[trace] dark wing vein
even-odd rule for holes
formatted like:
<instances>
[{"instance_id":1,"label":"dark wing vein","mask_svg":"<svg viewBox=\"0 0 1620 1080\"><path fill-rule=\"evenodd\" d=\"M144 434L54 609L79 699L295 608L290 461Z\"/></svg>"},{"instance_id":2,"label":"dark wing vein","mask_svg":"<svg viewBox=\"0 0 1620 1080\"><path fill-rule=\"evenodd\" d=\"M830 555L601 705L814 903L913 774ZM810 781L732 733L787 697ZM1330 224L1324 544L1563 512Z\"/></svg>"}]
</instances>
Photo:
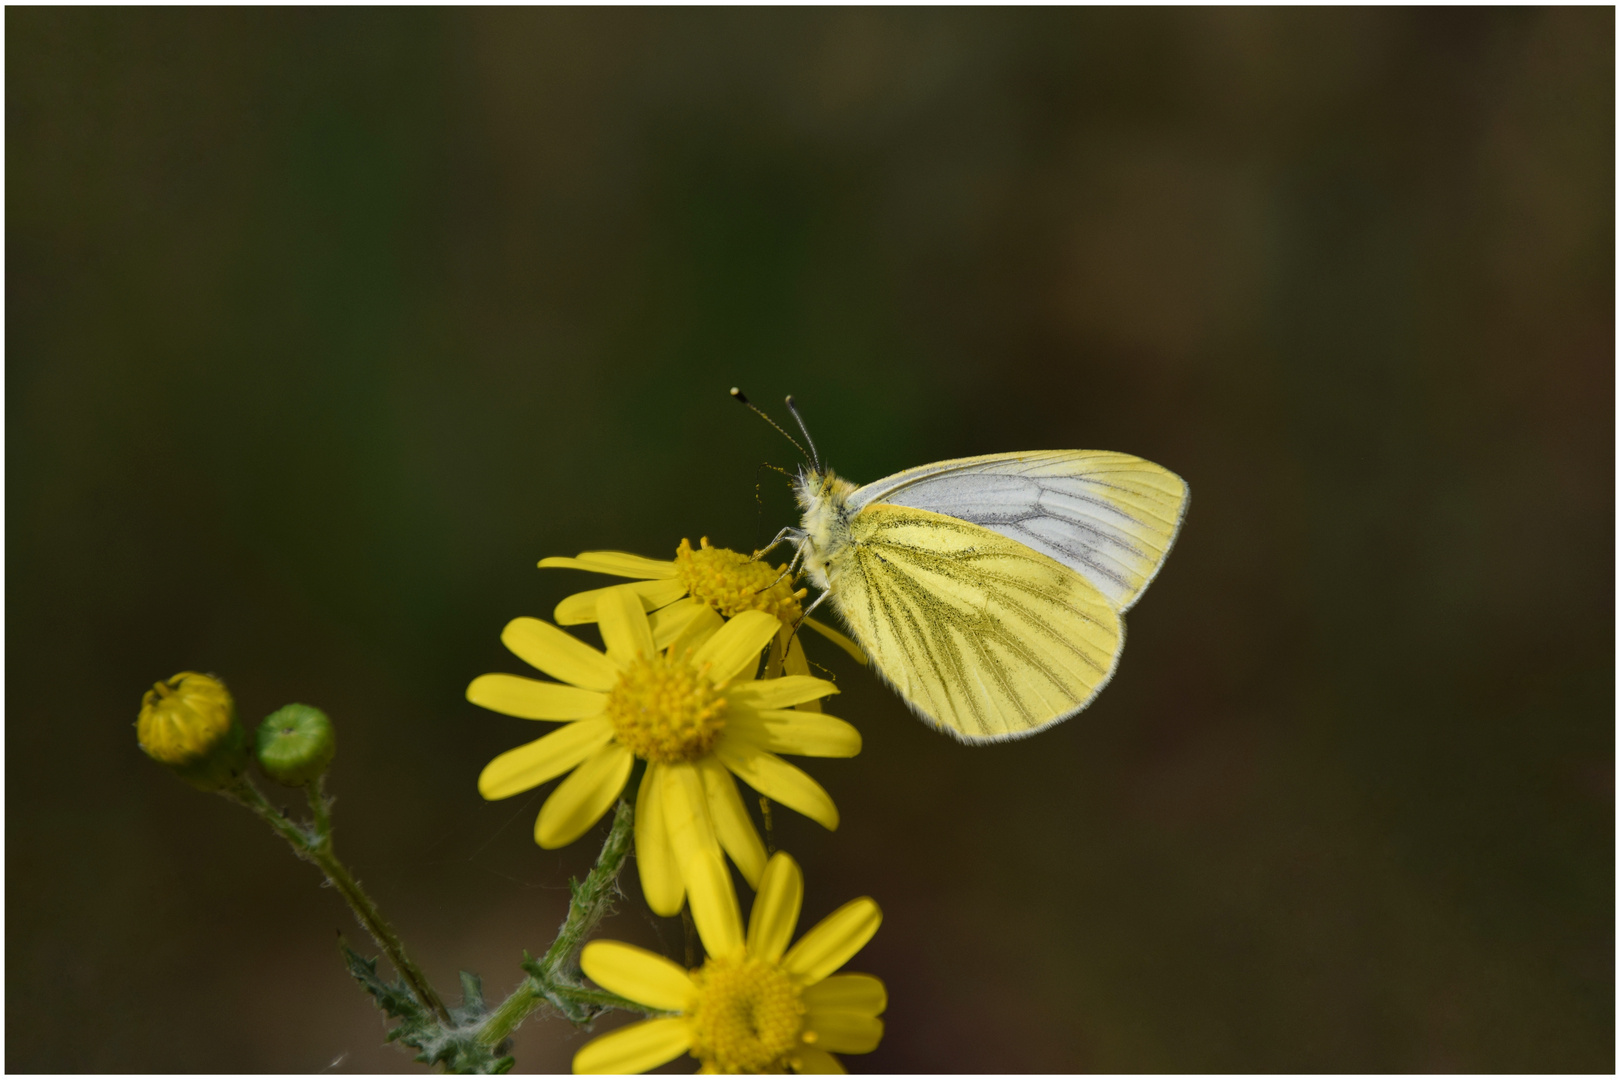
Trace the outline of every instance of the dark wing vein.
<instances>
[{"instance_id":1,"label":"dark wing vein","mask_svg":"<svg viewBox=\"0 0 1620 1080\"><path fill-rule=\"evenodd\" d=\"M1118 618L1098 599L1094 614L1076 602L1075 588L1090 588L1055 561L1032 582L1029 571L1033 551L1017 555L1026 572L1020 577L996 565L1011 557L999 535L963 521L922 511L927 517L929 547L894 534L915 521L898 520L892 528L876 521L854 548L850 591L860 592L868 633L891 636L905 670L884 673L921 712L969 737L990 738L1027 731L1074 711L1092 696L1111 672L1118 644ZM1068 637L1038 612L1054 608L1091 626L1114 647L1103 657ZM943 595L929 578L942 579L957 586L952 595ZM880 657L887 651L880 644L873 653ZM840 597L841 606L856 596Z\"/></svg>"}]
</instances>

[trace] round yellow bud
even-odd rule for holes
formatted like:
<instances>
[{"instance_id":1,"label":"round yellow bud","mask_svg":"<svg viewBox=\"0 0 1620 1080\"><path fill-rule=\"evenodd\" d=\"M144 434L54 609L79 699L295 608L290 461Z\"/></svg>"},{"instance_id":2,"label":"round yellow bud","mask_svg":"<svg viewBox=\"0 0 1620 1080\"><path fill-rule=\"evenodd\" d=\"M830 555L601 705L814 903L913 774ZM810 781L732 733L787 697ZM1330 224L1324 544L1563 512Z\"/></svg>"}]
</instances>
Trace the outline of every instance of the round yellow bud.
<instances>
[{"instance_id":1,"label":"round yellow bud","mask_svg":"<svg viewBox=\"0 0 1620 1080\"><path fill-rule=\"evenodd\" d=\"M149 756L173 769L183 779L202 790L214 790L231 782L245 770L247 763L245 733L237 722L234 702L222 682L214 677L193 672L182 672L156 685L144 695L136 726L139 745Z\"/></svg>"}]
</instances>

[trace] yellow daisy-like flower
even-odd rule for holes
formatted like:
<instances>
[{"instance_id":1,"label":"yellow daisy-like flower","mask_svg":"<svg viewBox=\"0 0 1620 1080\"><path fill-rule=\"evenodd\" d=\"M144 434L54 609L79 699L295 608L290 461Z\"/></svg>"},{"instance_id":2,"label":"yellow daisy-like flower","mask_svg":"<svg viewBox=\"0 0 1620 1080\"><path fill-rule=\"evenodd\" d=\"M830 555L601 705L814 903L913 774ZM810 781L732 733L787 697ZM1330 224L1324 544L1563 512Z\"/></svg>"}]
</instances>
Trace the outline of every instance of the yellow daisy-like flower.
<instances>
[{"instance_id":1,"label":"yellow daisy-like flower","mask_svg":"<svg viewBox=\"0 0 1620 1080\"><path fill-rule=\"evenodd\" d=\"M728 853L751 885L757 885L766 862L765 848L738 792L733 774L766 796L834 830L840 818L831 798L814 779L776 754L847 758L859 752L862 738L853 726L837 718L790 708L837 692L832 683L805 675L756 681L760 653L780 629L776 616L752 610L720 625L720 620L649 618L631 586L603 589L595 599L605 654L538 618L517 618L504 629L501 639L516 656L561 682L549 682L502 674L481 675L467 687L468 701L510 716L568 722L564 727L492 759L479 778L479 792L487 799L507 798L569 772L544 803L536 820L535 839L543 849L567 845L593 826L622 793L636 757L648 762L637 796L635 841L640 878L649 906L660 915L678 914L686 889L682 869L699 852Z\"/></svg>"},{"instance_id":2,"label":"yellow daisy-like flower","mask_svg":"<svg viewBox=\"0 0 1620 1080\"><path fill-rule=\"evenodd\" d=\"M784 852L771 857L759 886L745 938L730 878L717 858L708 855L693 864L692 913L709 959L690 973L664 957L629 944L599 939L586 945L579 960L585 973L605 989L651 1008L679 1014L636 1022L597 1038L580 1049L572 1062L575 1073L640 1073L666 1063L686 1051L699 1060L703 1073L844 1073L834 1053L865 1053L875 1049L882 1037L886 992L881 980L865 974L833 974L868 942L882 921L878 905L868 896L849 902L821 921L788 949L802 905L803 883L799 866Z\"/></svg>"},{"instance_id":3,"label":"yellow daisy-like flower","mask_svg":"<svg viewBox=\"0 0 1620 1080\"><path fill-rule=\"evenodd\" d=\"M631 586L649 611L658 611L671 618L694 617L706 610L728 620L745 611L763 611L777 617L783 625L767 663L767 678L780 673L809 675L810 669L798 637L791 635L791 627L801 619L806 589L795 590L781 568L733 550L711 546L706 536L696 550L683 538L672 561L660 561L614 551L583 552L575 558L553 557L540 560L540 568L571 568L641 580ZM596 596L604 590L591 590L566 597L553 613L559 625L572 625L594 621ZM817 619L804 619L804 624L835 643L864 665L866 656L851 639Z\"/></svg>"}]
</instances>

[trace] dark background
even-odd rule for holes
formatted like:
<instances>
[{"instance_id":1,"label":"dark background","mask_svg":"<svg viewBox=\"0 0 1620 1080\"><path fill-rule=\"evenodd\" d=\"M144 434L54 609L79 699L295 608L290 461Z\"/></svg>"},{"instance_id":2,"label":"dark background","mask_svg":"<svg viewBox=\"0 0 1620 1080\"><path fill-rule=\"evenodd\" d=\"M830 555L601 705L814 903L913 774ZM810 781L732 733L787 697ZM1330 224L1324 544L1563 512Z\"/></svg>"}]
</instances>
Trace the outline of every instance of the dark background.
<instances>
[{"instance_id":1,"label":"dark background","mask_svg":"<svg viewBox=\"0 0 1620 1080\"><path fill-rule=\"evenodd\" d=\"M336 960L334 930L361 937L337 898L246 813L188 789L138 753L131 728L143 689L182 668L219 672L251 721L291 699L321 704L338 720L339 844L442 988L469 967L499 996L518 979L518 950L544 947L598 839L546 854L528 838L539 794L485 805L473 785L483 763L536 731L462 700L474 675L523 669L497 642L502 624L603 579L533 568L538 557L607 546L667 557L683 535L746 548L792 518L779 478L764 472L764 519L754 505L757 462L794 463L790 447L724 396L737 383L768 404L796 392L827 459L858 482L946 456L1082 446L1139 453L1184 475L1195 494L1182 540L1130 624L1120 675L1086 714L1030 741L971 749L929 732L868 674L815 642L867 743L857 760L813 764L845 815L837 835L784 813L778 836L808 870L805 925L856 894L876 896L887 922L857 963L890 985L889 1035L855 1070L1612 1070L1614 1066L1613 10L96 11L11 8L6 14L6 1068L14 1070L410 1070ZM564 1070L582 1034L536 1019L516 1039L520 1070ZM610 936L677 945L630 886Z\"/></svg>"}]
</instances>

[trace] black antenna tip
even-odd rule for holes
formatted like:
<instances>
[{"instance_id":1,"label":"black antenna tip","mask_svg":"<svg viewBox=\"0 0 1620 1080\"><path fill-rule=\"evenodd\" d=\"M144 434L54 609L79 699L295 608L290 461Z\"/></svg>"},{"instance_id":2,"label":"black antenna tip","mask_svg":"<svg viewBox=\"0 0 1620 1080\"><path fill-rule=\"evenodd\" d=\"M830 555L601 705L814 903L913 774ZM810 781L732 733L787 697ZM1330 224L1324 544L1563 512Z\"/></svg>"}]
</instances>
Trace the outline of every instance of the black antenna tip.
<instances>
[{"instance_id":1,"label":"black antenna tip","mask_svg":"<svg viewBox=\"0 0 1620 1080\"><path fill-rule=\"evenodd\" d=\"M730 388L730 395L739 402L746 405L750 403L745 394L737 387Z\"/></svg>"},{"instance_id":2,"label":"black antenna tip","mask_svg":"<svg viewBox=\"0 0 1620 1080\"><path fill-rule=\"evenodd\" d=\"M785 403L790 410L795 408L794 403L793 395L790 394L785 397Z\"/></svg>"}]
</instances>

